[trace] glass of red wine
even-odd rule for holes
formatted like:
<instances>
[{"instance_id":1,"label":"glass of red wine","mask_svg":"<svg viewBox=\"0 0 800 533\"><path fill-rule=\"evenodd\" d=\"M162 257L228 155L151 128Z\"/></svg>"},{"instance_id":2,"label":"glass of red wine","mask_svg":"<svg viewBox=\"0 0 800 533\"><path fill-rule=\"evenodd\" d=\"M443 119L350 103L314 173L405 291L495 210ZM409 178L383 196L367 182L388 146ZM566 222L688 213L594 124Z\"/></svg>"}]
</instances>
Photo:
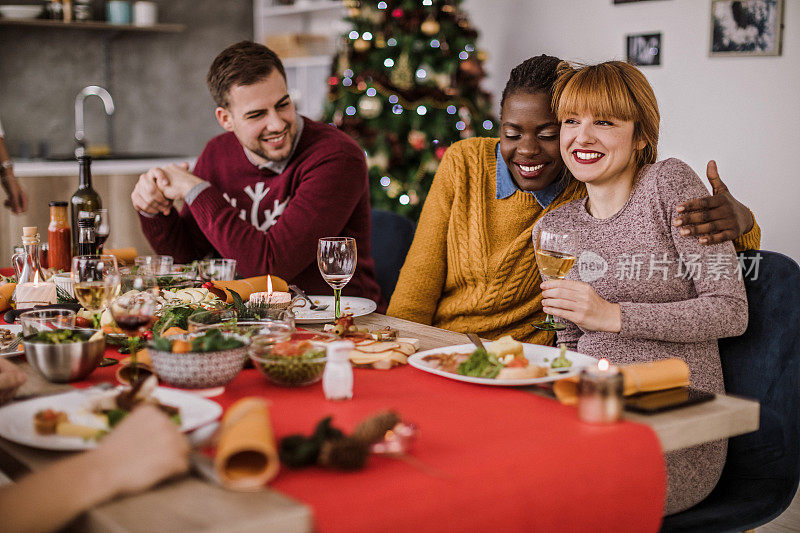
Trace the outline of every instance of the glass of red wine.
<instances>
[{"instance_id":1,"label":"glass of red wine","mask_svg":"<svg viewBox=\"0 0 800 533\"><path fill-rule=\"evenodd\" d=\"M110 232L110 224L108 214L108 209L98 209L95 216L96 220L96 227L95 238L97 254L103 254L103 248Z\"/></svg>"},{"instance_id":2,"label":"glass of red wine","mask_svg":"<svg viewBox=\"0 0 800 533\"><path fill-rule=\"evenodd\" d=\"M120 296L114 299L109 307L113 318L117 326L127 337L128 348L131 356L131 369L133 381L138 377L138 368L136 358L139 336L152 327L158 306L158 289L155 276L141 274L122 275L120 281Z\"/></svg>"}]
</instances>

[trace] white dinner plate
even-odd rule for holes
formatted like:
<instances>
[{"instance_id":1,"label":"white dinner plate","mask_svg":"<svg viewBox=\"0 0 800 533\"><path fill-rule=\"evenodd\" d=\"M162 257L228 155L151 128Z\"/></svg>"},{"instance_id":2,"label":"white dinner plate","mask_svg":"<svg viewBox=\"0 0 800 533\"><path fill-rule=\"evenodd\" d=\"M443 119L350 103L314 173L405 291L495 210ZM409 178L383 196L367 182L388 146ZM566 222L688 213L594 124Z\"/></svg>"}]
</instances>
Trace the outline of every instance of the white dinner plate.
<instances>
[{"instance_id":1,"label":"white dinner plate","mask_svg":"<svg viewBox=\"0 0 800 533\"><path fill-rule=\"evenodd\" d=\"M408 357L408 363L415 368L451 379L471 383L499 386L525 386L551 382L575 375L585 366L596 365L598 359L572 351L566 351L566 357L572 361L572 365L567 372L560 372L540 378L518 379L497 379L466 376L431 367L423 358L427 355L447 353L470 353L475 350L475 346L471 344L465 344L439 348L416 353ZM551 362L560 355L560 349L536 344L523 343L525 357L533 364L549 367Z\"/></svg>"},{"instance_id":2,"label":"white dinner plate","mask_svg":"<svg viewBox=\"0 0 800 533\"><path fill-rule=\"evenodd\" d=\"M21 343L15 347L11 350L4 349L0 345L0 357L11 357L17 355L23 355L24 351L18 348L22 346ZM0 330L9 330L16 335L18 335L22 331L22 327L19 325L1 325Z\"/></svg>"},{"instance_id":3,"label":"white dinner plate","mask_svg":"<svg viewBox=\"0 0 800 533\"><path fill-rule=\"evenodd\" d=\"M308 324L330 322L334 320L334 296L309 295L309 297L315 304L320 305L328 304L328 307L323 311L311 310L308 306L292 309L295 316L295 322L299 324ZM342 296L340 303L340 310L342 314L349 313L356 317L367 315L375 311L377 307L376 303L369 299L358 297Z\"/></svg>"},{"instance_id":4,"label":"white dinner plate","mask_svg":"<svg viewBox=\"0 0 800 533\"><path fill-rule=\"evenodd\" d=\"M93 392L76 390L60 394L42 397L8 405L0 409L0 436L13 442L37 448L55 450L84 450L94 448L98 442L77 437L69 437L53 435L40 435L35 432L33 418L35 413L41 410L50 409L66 412L73 423L105 429L106 425L101 418L86 410ZM217 403L188 392L161 387L157 387L153 396L164 404L176 407L180 410L181 431L189 431L214 421L222 414L222 409Z\"/></svg>"}]
</instances>

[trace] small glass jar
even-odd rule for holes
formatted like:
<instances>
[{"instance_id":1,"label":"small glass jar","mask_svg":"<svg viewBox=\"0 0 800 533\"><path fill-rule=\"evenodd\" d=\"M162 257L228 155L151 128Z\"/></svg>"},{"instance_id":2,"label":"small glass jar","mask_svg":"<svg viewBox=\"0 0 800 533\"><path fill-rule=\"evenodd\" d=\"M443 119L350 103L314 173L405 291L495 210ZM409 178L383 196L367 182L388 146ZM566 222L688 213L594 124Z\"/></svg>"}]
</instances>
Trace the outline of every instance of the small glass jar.
<instances>
[{"instance_id":1,"label":"small glass jar","mask_svg":"<svg viewBox=\"0 0 800 533\"><path fill-rule=\"evenodd\" d=\"M621 414L623 402L623 377L618 368L609 364L607 360L601 359L597 366L586 367L581 372L578 385L578 414L581 421L598 424L606 424L613 423L619 420Z\"/></svg>"}]
</instances>

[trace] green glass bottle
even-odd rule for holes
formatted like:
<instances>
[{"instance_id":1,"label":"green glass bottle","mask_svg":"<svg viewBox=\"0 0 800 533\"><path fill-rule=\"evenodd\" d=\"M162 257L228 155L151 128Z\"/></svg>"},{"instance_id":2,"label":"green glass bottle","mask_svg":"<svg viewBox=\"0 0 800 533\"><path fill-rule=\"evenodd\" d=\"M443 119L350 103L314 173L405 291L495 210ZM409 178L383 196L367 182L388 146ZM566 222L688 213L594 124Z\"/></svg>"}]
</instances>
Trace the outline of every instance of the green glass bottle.
<instances>
[{"instance_id":1,"label":"green glass bottle","mask_svg":"<svg viewBox=\"0 0 800 533\"><path fill-rule=\"evenodd\" d=\"M102 206L100 197L92 187L91 174L91 156L78 156L79 170L79 188L72 196L70 200L70 209L72 233L73 255L77 254L77 247L79 240L79 236L78 219L81 212L97 213Z\"/></svg>"}]
</instances>

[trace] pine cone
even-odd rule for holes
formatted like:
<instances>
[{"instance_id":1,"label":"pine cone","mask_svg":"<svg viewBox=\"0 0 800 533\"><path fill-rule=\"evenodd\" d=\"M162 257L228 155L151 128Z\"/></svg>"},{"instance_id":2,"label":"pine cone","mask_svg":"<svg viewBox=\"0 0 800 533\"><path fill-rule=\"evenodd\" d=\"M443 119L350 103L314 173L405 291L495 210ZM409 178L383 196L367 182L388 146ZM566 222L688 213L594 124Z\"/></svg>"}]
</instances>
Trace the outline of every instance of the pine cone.
<instances>
[{"instance_id":1,"label":"pine cone","mask_svg":"<svg viewBox=\"0 0 800 533\"><path fill-rule=\"evenodd\" d=\"M368 444L372 444L383 439L387 431L391 430L401 420L399 415L393 411L384 411L374 415L361 422L354 431L351 437L362 441Z\"/></svg>"}]
</instances>

